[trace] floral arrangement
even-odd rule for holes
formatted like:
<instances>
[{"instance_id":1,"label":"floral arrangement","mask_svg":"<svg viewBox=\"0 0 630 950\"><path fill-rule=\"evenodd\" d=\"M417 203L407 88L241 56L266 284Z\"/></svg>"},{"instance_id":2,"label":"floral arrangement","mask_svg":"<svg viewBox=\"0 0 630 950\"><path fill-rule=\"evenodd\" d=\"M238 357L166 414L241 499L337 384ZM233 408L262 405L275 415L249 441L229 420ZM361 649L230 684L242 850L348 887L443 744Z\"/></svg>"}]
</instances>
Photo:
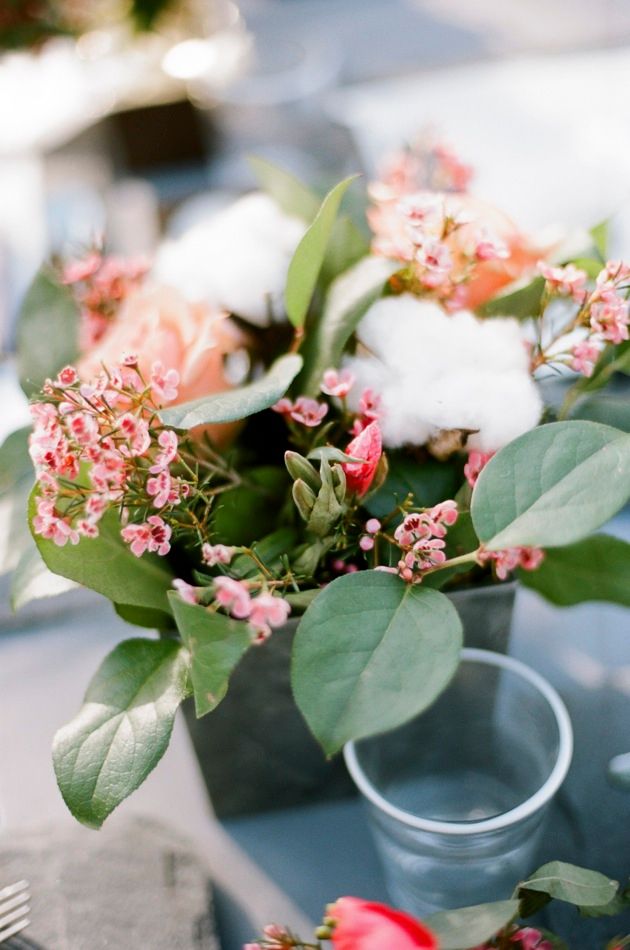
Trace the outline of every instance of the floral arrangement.
<instances>
[{"instance_id":1,"label":"floral arrangement","mask_svg":"<svg viewBox=\"0 0 630 950\"><path fill-rule=\"evenodd\" d=\"M559 862L553 862L540 867L528 880L518 884L510 900L436 913L423 923L406 913L383 904L349 896L340 898L327 907L323 922L316 930L314 941L305 941L285 927L275 924L267 925L260 940L244 945L243 950L320 950L329 940L334 950L381 950L386 947L398 950L527 950L567 950L567 944L558 936L524 921L554 899L573 905L585 916L616 915L628 906L628 894L614 881L597 872ZM617 936L607 943L605 950L623 950L630 945L630 936Z\"/></svg>"},{"instance_id":2,"label":"floral arrangement","mask_svg":"<svg viewBox=\"0 0 630 950\"><path fill-rule=\"evenodd\" d=\"M291 617L299 620L293 651L292 685L297 705L328 756L348 741L395 727L428 706L449 682L459 660L463 628L447 592L466 585L500 582L512 574L559 605L599 598L628 603L629 544L594 532L625 505L630 494L630 436L614 426L578 417L585 398L629 366L628 266L607 260L601 226L577 260L521 234L505 215L468 193L471 172L447 148L409 148L392 159L368 190L370 238L339 208L351 178L335 186L322 202L289 175L259 160L253 162L266 193L250 195L162 249L153 264L108 259L100 250L42 271L25 302L19 337L21 382L33 400L30 456L37 475L28 510L34 540L15 571L14 598L18 603L51 590L50 571L108 596L124 619L164 635L126 640L107 657L88 689L84 708L55 738L54 761L61 792L77 819L95 827L144 780L166 750L178 705L192 692L199 717L211 712L227 693L231 674L246 651L259 647ZM544 377L560 373L567 389L563 405L545 403ZM4 460L20 455L10 439ZM128 729L140 740L132 746L124 740Z\"/></svg>"}]
</instances>

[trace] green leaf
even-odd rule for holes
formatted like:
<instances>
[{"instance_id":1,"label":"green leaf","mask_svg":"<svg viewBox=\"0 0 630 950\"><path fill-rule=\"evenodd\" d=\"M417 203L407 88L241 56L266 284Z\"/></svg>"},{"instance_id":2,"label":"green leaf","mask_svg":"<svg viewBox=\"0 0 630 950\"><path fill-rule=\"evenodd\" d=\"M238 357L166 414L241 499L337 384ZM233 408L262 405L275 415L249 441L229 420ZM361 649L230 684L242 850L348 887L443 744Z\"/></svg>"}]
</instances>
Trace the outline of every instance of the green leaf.
<instances>
[{"instance_id":1,"label":"green leaf","mask_svg":"<svg viewBox=\"0 0 630 950\"><path fill-rule=\"evenodd\" d=\"M536 277L526 284L494 298L480 308L481 314L488 317L497 316L510 316L520 320L524 320L540 315L542 299L546 280L542 277Z\"/></svg>"},{"instance_id":2,"label":"green leaf","mask_svg":"<svg viewBox=\"0 0 630 950\"><path fill-rule=\"evenodd\" d=\"M298 627L293 652L292 681L295 698L312 731L328 755L338 751L346 741L385 731L403 723L427 707L445 687L457 668L462 640L462 628L457 612L445 596L436 591L405 584L396 576L378 571L364 571L340 577L324 588L307 610Z\"/></svg>"},{"instance_id":3,"label":"green leaf","mask_svg":"<svg viewBox=\"0 0 630 950\"><path fill-rule=\"evenodd\" d=\"M515 900L505 900L492 903L477 905L436 913L428 917L424 922L438 938L440 950L463 950L463 948L476 947L492 938L515 918L519 910L519 902Z\"/></svg>"},{"instance_id":4,"label":"green leaf","mask_svg":"<svg viewBox=\"0 0 630 950\"><path fill-rule=\"evenodd\" d=\"M25 393L30 396L39 391L46 378L53 377L66 365L73 362L77 355L79 312L71 291L60 283L47 267L38 272L24 299L19 318L17 333L18 367L20 383Z\"/></svg>"},{"instance_id":5,"label":"green leaf","mask_svg":"<svg viewBox=\"0 0 630 950\"><path fill-rule=\"evenodd\" d=\"M573 904L579 907L599 906L607 904L617 893L619 883L598 872L558 861L554 861L543 865L527 880L519 884L518 891L537 891L548 895L552 898Z\"/></svg>"},{"instance_id":6,"label":"green leaf","mask_svg":"<svg viewBox=\"0 0 630 950\"><path fill-rule=\"evenodd\" d=\"M309 306L325 256L329 240L343 195L350 184L357 176L351 176L336 185L325 198L313 222L304 235L298 246L290 263L285 291L285 305L289 319L295 327L302 327L305 321Z\"/></svg>"},{"instance_id":7,"label":"green leaf","mask_svg":"<svg viewBox=\"0 0 630 950\"><path fill-rule=\"evenodd\" d=\"M11 605L13 610L17 611L33 600L57 596L72 590L78 586L75 582L50 571L44 562L36 545L32 541L20 558L11 579Z\"/></svg>"},{"instance_id":8,"label":"green leaf","mask_svg":"<svg viewBox=\"0 0 630 950\"><path fill-rule=\"evenodd\" d=\"M34 535L35 541L45 563L51 571L101 593L115 603L122 603L133 606L150 608L169 613L167 593L171 586L172 574L164 558L148 554L138 558L133 555L120 536L120 523L116 510L110 510L99 522L99 536L95 538L82 538L78 545L57 546L53 541ZM35 512L35 488L29 503L30 523Z\"/></svg>"},{"instance_id":9,"label":"green leaf","mask_svg":"<svg viewBox=\"0 0 630 950\"><path fill-rule=\"evenodd\" d=\"M240 420L269 408L283 396L302 367L302 357L297 354L287 354L276 360L265 375L242 387L191 401L161 410L159 414L164 424L180 429L191 429L197 426L212 423L224 423Z\"/></svg>"},{"instance_id":10,"label":"green leaf","mask_svg":"<svg viewBox=\"0 0 630 950\"><path fill-rule=\"evenodd\" d=\"M313 601L321 592L321 588L314 588L296 592L291 592L284 595L284 599L290 604L293 612L303 612L308 608Z\"/></svg>"},{"instance_id":11,"label":"green leaf","mask_svg":"<svg viewBox=\"0 0 630 950\"><path fill-rule=\"evenodd\" d=\"M325 370L339 366L346 345L368 308L381 297L389 279L400 267L400 263L376 258L370 260L369 272L357 277L358 268L366 268L362 260L356 267L338 277L329 290L322 314L309 331L302 348L304 367L298 381L300 392L311 395L317 395Z\"/></svg>"},{"instance_id":12,"label":"green leaf","mask_svg":"<svg viewBox=\"0 0 630 950\"><path fill-rule=\"evenodd\" d=\"M129 624L159 631L172 631L174 626L173 617L168 613L150 608L140 607L124 604L114 603L114 608L118 616Z\"/></svg>"},{"instance_id":13,"label":"green leaf","mask_svg":"<svg viewBox=\"0 0 630 950\"><path fill-rule=\"evenodd\" d=\"M625 395L615 395L607 393L596 393L583 399L575 405L570 414L572 419L579 419L592 421L612 426L626 432L630 432L630 399Z\"/></svg>"},{"instance_id":14,"label":"green leaf","mask_svg":"<svg viewBox=\"0 0 630 950\"><path fill-rule=\"evenodd\" d=\"M601 259L602 263L606 262L609 236L609 220L605 219L590 229L589 234L593 240L594 246Z\"/></svg>"},{"instance_id":15,"label":"green leaf","mask_svg":"<svg viewBox=\"0 0 630 950\"><path fill-rule=\"evenodd\" d=\"M258 156L249 156L247 160L262 188L278 205L285 214L298 217L311 222L318 212L320 202L315 193L290 173L282 168Z\"/></svg>"},{"instance_id":16,"label":"green leaf","mask_svg":"<svg viewBox=\"0 0 630 950\"><path fill-rule=\"evenodd\" d=\"M186 695L190 659L187 651L177 641L133 639L122 643L106 658L88 687L83 706L73 720L57 732L53 746L53 762L58 783L65 802L74 816L89 827L98 828L113 810L143 782L164 754L169 742L177 709Z\"/></svg>"},{"instance_id":17,"label":"green leaf","mask_svg":"<svg viewBox=\"0 0 630 950\"><path fill-rule=\"evenodd\" d=\"M327 288L337 277L345 272L369 253L369 242L348 214L342 214L335 221L326 250L321 270L321 281Z\"/></svg>"},{"instance_id":18,"label":"green leaf","mask_svg":"<svg viewBox=\"0 0 630 950\"><path fill-rule=\"evenodd\" d=\"M11 433L0 446L0 495L11 490L23 479L27 477L33 478L33 466L29 455L28 444L31 427L27 426Z\"/></svg>"},{"instance_id":19,"label":"green leaf","mask_svg":"<svg viewBox=\"0 0 630 950\"><path fill-rule=\"evenodd\" d=\"M518 575L522 585L535 590L551 602L560 606L569 606L588 601L608 601L630 607L630 543L608 535L598 534L567 546L547 549L542 565L534 572L519 570Z\"/></svg>"},{"instance_id":20,"label":"green leaf","mask_svg":"<svg viewBox=\"0 0 630 950\"><path fill-rule=\"evenodd\" d=\"M382 517L388 514L412 492L418 506L432 506L445 499L453 497L461 481L461 469L451 463L430 459L420 462L403 453L394 452L388 455L389 469L387 478L381 488L367 499L366 506L370 513L376 517Z\"/></svg>"},{"instance_id":21,"label":"green leaf","mask_svg":"<svg viewBox=\"0 0 630 950\"><path fill-rule=\"evenodd\" d=\"M581 257L570 260L570 262L576 267L582 270L584 270L591 279L595 279L602 270L602 262L601 258L596 259L589 257Z\"/></svg>"},{"instance_id":22,"label":"green leaf","mask_svg":"<svg viewBox=\"0 0 630 950\"><path fill-rule=\"evenodd\" d=\"M178 628L191 655L191 673L197 718L201 717L215 709L227 692L230 676L241 658L251 645L252 640L249 626L246 622L232 619L219 613L208 610L202 606L186 603L176 592L171 592L169 597Z\"/></svg>"},{"instance_id":23,"label":"green leaf","mask_svg":"<svg viewBox=\"0 0 630 950\"><path fill-rule=\"evenodd\" d=\"M593 918L615 916L627 910L630 905L630 890L627 886L625 889L621 890L609 901L606 904L600 905L580 906L580 913L582 917Z\"/></svg>"},{"instance_id":24,"label":"green leaf","mask_svg":"<svg viewBox=\"0 0 630 950\"><path fill-rule=\"evenodd\" d=\"M471 510L474 526L480 540L491 550L527 545L554 547L578 541L600 527L624 505L630 495L630 436L611 427L584 421L571 421L543 425L520 436L494 456L482 471L473 491Z\"/></svg>"}]
</instances>

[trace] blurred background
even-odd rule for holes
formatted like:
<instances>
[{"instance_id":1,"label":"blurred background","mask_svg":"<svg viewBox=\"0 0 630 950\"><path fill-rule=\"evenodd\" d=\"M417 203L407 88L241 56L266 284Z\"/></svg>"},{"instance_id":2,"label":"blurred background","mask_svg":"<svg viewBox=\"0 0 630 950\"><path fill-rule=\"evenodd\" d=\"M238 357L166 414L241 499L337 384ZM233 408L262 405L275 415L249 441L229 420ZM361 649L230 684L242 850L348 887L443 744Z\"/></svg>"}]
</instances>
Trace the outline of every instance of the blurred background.
<instances>
[{"instance_id":1,"label":"blurred background","mask_svg":"<svg viewBox=\"0 0 630 950\"><path fill-rule=\"evenodd\" d=\"M255 182L245 156L261 154L321 188L351 171L373 172L384 152L429 127L478 169L475 192L504 206L524 228L579 229L615 214L617 245L627 245L624 208L629 191L630 117L626 91L630 77L630 5L624 0L369 0L101 0L87 5L74 0L4 0L0 14L0 338L4 355L11 352L15 316L25 289L42 260L53 253L77 254L104 237L109 250L126 254L152 253L165 235L177 235Z\"/></svg>"}]
</instances>

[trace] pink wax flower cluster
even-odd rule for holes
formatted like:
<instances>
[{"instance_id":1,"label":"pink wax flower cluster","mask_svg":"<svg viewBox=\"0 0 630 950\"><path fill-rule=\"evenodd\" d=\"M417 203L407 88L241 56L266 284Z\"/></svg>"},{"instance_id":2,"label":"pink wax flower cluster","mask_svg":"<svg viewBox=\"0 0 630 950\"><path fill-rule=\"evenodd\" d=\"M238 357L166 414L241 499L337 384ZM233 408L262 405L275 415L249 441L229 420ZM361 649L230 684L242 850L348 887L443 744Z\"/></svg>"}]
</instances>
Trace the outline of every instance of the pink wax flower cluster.
<instances>
[{"instance_id":1,"label":"pink wax flower cluster","mask_svg":"<svg viewBox=\"0 0 630 950\"><path fill-rule=\"evenodd\" d=\"M301 396L294 402L285 397L279 400L272 408L273 410L286 418L306 427L313 428L319 426L328 413L330 407L325 403L320 403L316 400L305 396Z\"/></svg>"},{"instance_id":2,"label":"pink wax flower cluster","mask_svg":"<svg viewBox=\"0 0 630 950\"><path fill-rule=\"evenodd\" d=\"M506 933L502 935L502 939L507 940L514 950L553 950L553 944L538 929L531 927L517 927L515 926ZM497 946L496 941L490 941L473 948L473 950L491 950Z\"/></svg>"},{"instance_id":3,"label":"pink wax flower cluster","mask_svg":"<svg viewBox=\"0 0 630 950\"><path fill-rule=\"evenodd\" d=\"M519 567L527 571L533 571L538 569L544 560L544 551L537 547L516 547L495 551L487 551L480 549L477 554L477 561L482 566L492 564L498 580L506 580L509 574Z\"/></svg>"},{"instance_id":4,"label":"pink wax flower cluster","mask_svg":"<svg viewBox=\"0 0 630 950\"><path fill-rule=\"evenodd\" d=\"M444 563L446 559L445 550L447 529L457 521L458 513L456 501L448 500L422 512L408 514L394 532L394 538L401 550L402 556L398 563L398 575L408 583L419 583L426 572Z\"/></svg>"},{"instance_id":5,"label":"pink wax flower cluster","mask_svg":"<svg viewBox=\"0 0 630 950\"><path fill-rule=\"evenodd\" d=\"M464 474L469 485L473 489L482 470L495 453L484 453L477 451L471 451L468 455L468 459L464 467Z\"/></svg>"},{"instance_id":6,"label":"pink wax flower cluster","mask_svg":"<svg viewBox=\"0 0 630 950\"><path fill-rule=\"evenodd\" d=\"M63 284L70 285L80 308L79 346L80 352L86 352L99 342L122 303L142 283L150 265L148 259L144 257L124 258L116 256L105 256L97 251L92 251L84 258L70 261L64 265L62 273Z\"/></svg>"},{"instance_id":7,"label":"pink wax flower cluster","mask_svg":"<svg viewBox=\"0 0 630 950\"><path fill-rule=\"evenodd\" d=\"M573 371L590 378L593 373L595 365L606 344L618 345L630 339L630 317L627 294L630 284L630 267L621 261L609 261L598 274L593 288L589 290L587 273L582 269L571 264L561 267L551 267L542 261L538 263L538 272L545 278L548 297L567 297L577 305L577 311L543 351L534 354L533 369L545 363L562 363L569 366ZM572 338L575 330L585 335L576 342ZM565 336L566 344L561 345Z\"/></svg>"},{"instance_id":8,"label":"pink wax flower cluster","mask_svg":"<svg viewBox=\"0 0 630 950\"><path fill-rule=\"evenodd\" d=\"M384 172L384 178L371 184L369 192L374 203L368 210L368 221L374 233L372 248L374 254L401 261L402 270L390 281L394 289L432 297L452 311L468 307L478 307L493 296L504 286L532 270L540 254L503 213L465 192L469 176L455 174L459 167L448 150L439 153L454 174L439 185L440 176L425 178L416 173L416 160L412 153L404 152ZM456 183L461 187L447 187Z\"/></svg>"},{"instance_id":9,"label":"pink wax flower cluster","mask_svg":"<svg viewBox=\"0 0 630 950\"><path fill-rule=\"evenodd\" d=\"M396 200L409 194L423 190L446 192L466 192L474 174L472 166L464 162L448 144L421 136L414 143L387 156L380 166L378 179L370 184L368 189L370 197L375 201Z\"/></svg>"},{"instance_id":10,"label":"pink wax flower cluster","mask_svg":"<svg viewBox=\"0 0 630 950\"><path fill-rule=\"evenodd\" d=\"M55 380L47 382L44 388L45 401L32 404L33 429L29 449L35 468L39 492L36 499L37 513L32 523L36 533L60 546L78 543L80 537L98 537L100 520L114 506L123 512L121 536L138 558L146 551L166 555L170 549L171 527L163 518L164 511L177 505L190 494L192 486L171 472L171 467L178 459L178 438L175 432L162 426L156 414L166 392L174 399L177 392L177 374L156 363L148 380L140 376L135 358L130 356L119 365L106 370L92 384L82 383L73 367L64 367ZM152 508L160 510L161 514L147 512Z\"/></svg>"}]
</instances>

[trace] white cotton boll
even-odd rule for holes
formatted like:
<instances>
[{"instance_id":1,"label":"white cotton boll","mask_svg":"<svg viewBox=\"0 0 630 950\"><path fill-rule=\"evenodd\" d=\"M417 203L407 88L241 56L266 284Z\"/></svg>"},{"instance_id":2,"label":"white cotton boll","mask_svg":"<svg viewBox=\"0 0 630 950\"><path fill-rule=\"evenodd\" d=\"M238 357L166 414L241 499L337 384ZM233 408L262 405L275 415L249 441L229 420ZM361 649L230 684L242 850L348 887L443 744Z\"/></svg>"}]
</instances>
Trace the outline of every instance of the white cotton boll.
<instances>
[{"instance_id":1,"label":"white cotton boll","mask_svg":"<svg viewBox=\"0 0 630 950\"><path fill-rule=\"evenodd\" d=\"M542 409L542 400L529 372L529 362L521 327L514 319L493 318L482 322L467 310L449 315L436 304L407 295L381 299L370 308L358 327L357 336L365 351L345 363L356 375L358 381L349 396L350 409L358 410L362 389L371 388L381 395L383 413L381 424L385 446L393 448L406 444L421 445L444 429L464 429L479 430L469 438L468 447L493 452L538 423Z\"/></svg>"},{"instance_id":2,"label":"white cotton boll","mask_svg":"<svg viewBox=\"0 0 630 950\"><path fill-rule=\"evenodd\" d=\"M285 320L283 297L290 260L306 228L304 221L285 215L273 200L263 193L253 193L242 198L226 209L193 227L177 239L164 242L157 255L152 274L156 279L179 290L191 301L203 301L229 311L258 326L267 326L270 322Z\"/></svg>"},{"instance_id":3,"label":"white cotton boll","mask_svg":"<svg viewBox=\"0 0 630 950\"><path fill-rule=\"evenodd\" d=\"M380 283L384 284L394 270L396 265L382 257L372 256L366 256L336 278L330 286L326 303L326 309L332 319L348 311L358 304L361 298Z\"/></svg>"}]
</instances>

